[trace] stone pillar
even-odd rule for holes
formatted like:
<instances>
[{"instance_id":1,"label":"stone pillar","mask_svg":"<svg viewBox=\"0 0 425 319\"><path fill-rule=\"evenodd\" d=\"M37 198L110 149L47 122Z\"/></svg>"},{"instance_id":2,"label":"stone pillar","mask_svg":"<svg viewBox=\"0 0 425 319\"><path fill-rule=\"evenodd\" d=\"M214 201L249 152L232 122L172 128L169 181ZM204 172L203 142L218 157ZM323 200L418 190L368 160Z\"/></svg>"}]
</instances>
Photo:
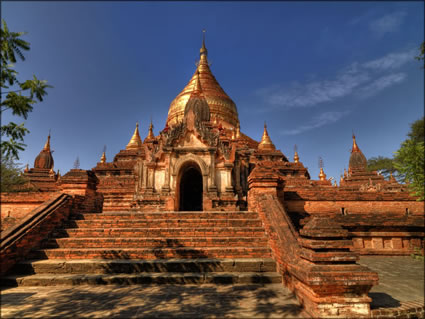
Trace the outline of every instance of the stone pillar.
<instances>
[{"instance_id":1,"label":"stone pillar","mask_svg":"<svg viewBox=\"0 0 425 319\"><path fill-rule=\"evenodd\" d=\"M171 162L170 164L171 160L170 161L171 154L169 153L165 153L165 158L166 156L165 163L165 169L164 184L162 187L162 192L165 193L169 193L170 191L170 172L171 166L170 168Z\"/></svg>"},{"instance_id":2,"label":"stone pillar","mask_svg":"<svg viewBox=\"0 0 425 319\"><path fill-rule=\"evenodd\" d=\"M232 184L231 172L233 167L233 164L231 163L226 163L224 164L226 175L226 184L225 191L228 192L234 192L234 188Z\"/></svg>"},{"instance_id":3,"label":"stone pillar","mask_svg":"<svg viewBox=\"0 0 425 319\"><path fill-rule=\"evenodd\" d=\"M217 192L217 190L215 178L215 148L214 150L210 150L210 178L209 176L210 182L208 190L208 191L213 192Z\"/></svg>"}]
</instances>

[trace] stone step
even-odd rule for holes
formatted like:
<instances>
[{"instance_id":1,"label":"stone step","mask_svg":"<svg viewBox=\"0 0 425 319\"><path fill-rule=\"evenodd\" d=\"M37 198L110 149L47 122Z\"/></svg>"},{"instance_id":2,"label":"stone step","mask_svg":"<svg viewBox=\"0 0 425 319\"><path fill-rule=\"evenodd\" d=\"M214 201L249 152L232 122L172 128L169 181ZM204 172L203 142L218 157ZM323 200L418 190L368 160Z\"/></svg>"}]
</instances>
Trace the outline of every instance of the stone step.
<instances>
[{"instance_id":1,"label":"stone step","mask_svg":"<svg viewBox=\"0 0 425 319\"><path fill-rule=\"evenodd\" d=\"M68 227L96 228L138 228L142 227L151 228L163 228L167 227L171 228L184 227L200 228L205 227L262 227L262 222L258 219L200 219L154 219L150 220L137 219L133 220L127 219L112 220L96 219L90 220L75 220L66 222Z\"/></svg>"},{"instance_id":2,"label":"stone step","mask_svg":"<svg viewBox=\"0 0 425 319\"><path fill-rule=\"evenodd\" d=\"M41 259L45 258L52 259L138 259L150 259L183 258L187 259L194 258L271 258L271 251L265 244L264 247L202 247L153 248L121 248L115 249L109 248L64 248L42 249L31 252L28 256L29 259Z\"/></svg>"},{"instance_id":3,"label":"stone step","mask_svg":"<svg viewBox=\"0 0 425 319\"><path fill-rule=\"evenodd\" d=\"M45 286L68 285L72 286L77 285L100 285L109 284L120 285L143 284L225 284L278 283L282 283L281 275L275 272L269 273L251 273L247 272L243 273L197 273L151 273L129 274L50 274L44 275L40 274L25 276L18 275L14 276L6 276L1 278L0 283L1 286Z\"/></svg>"},{"instance_id":4,"label":"stone step","mask_svg":"<svg viewBox=\"0 0 425 319\"><path fill-rule=\"evenodd\" d=\"M29 260L18 263L14 269L14 274L85 274L136 273L149 272L153 273L164 272L264 272L276 272L276 264L274 260L270 258L246 258L244 259L176 259L154 260L125 260L121 259L113 260L96 259L78 260L68 260L64 259L56 260Z\"/></svg>"},{"instance_id":5,"label":"stone step","mask_svg":"<svg viewBox=\"0 0 425 319\"><path fill-rule=\"evenodd\" d=\"M193 237L212 237L216 236L237 237L263 237L265 234L264 228L260 227L219 227L189 228L185 228L179 227L181 228L81 228L65 229L57 232L59 237L96 237L100 238L105 237L111 238L112 237L180 237L184 236Z\"/></svg>"},{"instance_id":6,"label":"stone step","mask_svg":"<svg viewBox=\"0 0 425 319\"><path fill-rule=\"evenodd\" d=\"M258 213L254 212L241 211L235 212L207 212L203 211L199 212L185 212L165 211L163 212L115 212L93 213L77 214L73 215L73 219L82 219L86 220L99 219L112 220L121 219L132 219L130 220L139 219L201 219L259 219Z\"/></svg>"},{"instance_id":7,"label":"stone step","mask_svg":"<svg viewBox=\"0 0 425 319\"><path fill-rule=\"evenodd\" d=\"M123 238L95 238L60 238L52 239L43 246L45 248L152 248L187 247L239 247L243 246L256 247L262 247L267 246L267 237L196 237L192 238L188 237L166 238L133 238L129 237Z\"/></svg>"}]
</instances>

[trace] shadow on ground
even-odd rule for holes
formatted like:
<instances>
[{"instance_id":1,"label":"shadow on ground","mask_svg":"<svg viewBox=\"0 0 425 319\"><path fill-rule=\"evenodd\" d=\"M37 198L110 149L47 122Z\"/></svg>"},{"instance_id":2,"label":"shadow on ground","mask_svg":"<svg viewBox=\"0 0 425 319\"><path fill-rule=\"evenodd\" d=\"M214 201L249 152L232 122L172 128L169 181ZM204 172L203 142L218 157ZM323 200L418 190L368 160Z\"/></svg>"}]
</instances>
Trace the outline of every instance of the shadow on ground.
<instances>
[{"instance_id":1,"label":"shadow on ground","mask_svg":"<svg viewBox=\"0 0 425 319\"><path fill-rule=\"evenodd\" d=\"M393 298L393 297L386 293L378 292L372 292L368 294L371 299L372 297L371 308L371 309L384 308L393 308L401 306L401 305L400 301Z\"/></svg>"},{"instance_id":2,"label":"shadow on ground","mask_svg":"<svg viewBox=\"0 0 425 319\"><path fill-rule=\"evenodd\" d=\"M86 286L53 288L50 292L45 288L46 293L31 297L32 293L7 293L7 289L2 291L2 317L47 317L51 316L60 317L100 317L107 316L127 318L132 317L179 318L230 317L259 317L263 318L278 317L295 317L300 316L302 310L290 293L284 294L272 286L249 285L227 286L163 285L134 285L132 286L113 286L91 287Z\"/></svg>"}]
</instances>

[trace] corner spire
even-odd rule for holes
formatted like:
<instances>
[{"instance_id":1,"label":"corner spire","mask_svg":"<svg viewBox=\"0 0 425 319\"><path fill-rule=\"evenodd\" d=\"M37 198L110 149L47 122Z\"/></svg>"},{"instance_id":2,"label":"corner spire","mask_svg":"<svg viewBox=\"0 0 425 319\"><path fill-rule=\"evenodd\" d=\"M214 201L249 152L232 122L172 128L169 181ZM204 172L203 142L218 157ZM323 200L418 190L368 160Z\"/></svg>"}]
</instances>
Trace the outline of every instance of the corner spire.
<instances>
[{"instance_id":1,"label":"corner spire","mask_svg":"<svg viewBox=\"0 0 425 319\"><path fill-rule=\"evenodd\" d=\"M153 133L153 128L152 119L149 126L149 128L148 135L146 139L155 139L155 137Z\"/></svg>"},{"instance_id":2,"label":"corner spire","mask_svg":"<svg viewBox=\"0 0 425 319\"><path fill-rule=\"evenodd\" d=\"M106 156L105 152L103 152L100 160L100 163L105 163L106 161Z\"/></svg>"},{"instance_id":3,"label":"corner spire","mask_svg":"<svg viewBox=\"0 0 425 319\"><path fill-rule=\"evenodd\" d=\"M299 163L299 156L297 152L297 145L295 145L294 148L294 161L295 163Z\"/></svg>"},{"instance_id":4,"label":"corner spire","mask_svg":"<svg viewBox=\"0 0 425 319\"><path fill-rule=\"evenodd\" d=\"M137 123L136 122L136 127L132 137L126 147L127 151L129 149L138 149L142 144L142 142L139 134L139 130L138 128L139 124Z\"/></svg>"},{"instance_id":5,"label":"corner spire","mask_svg":"<svg viewBox=\"0 0 425 319\"><path fill-rule=\"evenodd\" d=\"M274 150L275 148L275 147L270 138L267 130L267 126L265 122L264 125L264 129L262 138L260 143L258 147L260 149Z\"/></svg>"},{"instance_id":6,"label":"corner spire","mask_svg":"<svg viewBox=\"0 0 425 319\"><path fill-rule=\"evenodd\" d=\"M326 179L326 174L324 173L323 166L324 166L323 164L323 160L320 156L319 159L319 163L320 171L318 176L320 180L321 181L325 181Z\"/></svg>"}]
</instances>

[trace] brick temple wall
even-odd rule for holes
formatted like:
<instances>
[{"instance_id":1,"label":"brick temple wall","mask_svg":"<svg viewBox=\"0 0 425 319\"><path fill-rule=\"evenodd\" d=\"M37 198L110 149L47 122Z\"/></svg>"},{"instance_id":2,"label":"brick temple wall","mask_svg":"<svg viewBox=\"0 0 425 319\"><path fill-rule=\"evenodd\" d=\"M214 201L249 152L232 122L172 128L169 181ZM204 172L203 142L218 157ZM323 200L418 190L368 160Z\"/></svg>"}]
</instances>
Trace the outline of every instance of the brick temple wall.
<instances>
[{"instance_id":1,"label":"brick temple wall","mask_svg":"<svg viewBox=\"0 0 425 319\"><path fill-rule=\"evenodd\" d=\"M21 192L17 193L1 193L0 197L1 203L1 230L4 230L12 226L24 218L33 210L39 206L46 201L56 196L57 196L58 192Z\"/></svg>"}]
</instances>

